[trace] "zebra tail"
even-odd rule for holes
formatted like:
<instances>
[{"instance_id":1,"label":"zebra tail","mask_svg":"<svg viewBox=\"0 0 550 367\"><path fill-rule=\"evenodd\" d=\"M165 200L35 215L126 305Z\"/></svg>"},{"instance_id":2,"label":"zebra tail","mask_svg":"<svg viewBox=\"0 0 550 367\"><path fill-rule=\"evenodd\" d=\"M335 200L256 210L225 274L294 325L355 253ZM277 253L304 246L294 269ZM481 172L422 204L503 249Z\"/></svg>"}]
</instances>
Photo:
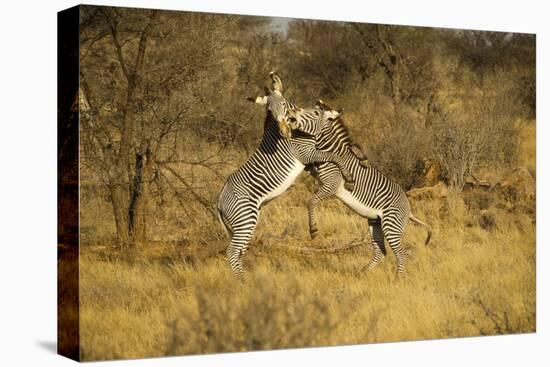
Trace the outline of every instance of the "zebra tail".
<instances>
[{"instance_id":1,"label":"zebra tail","mask_svg":"<svg viewBox=\"0 0 550 367\"><path fill-rule=\"evenodd\" d=\"M226 181L221 191L220 195L218 199L216 210L219 221L224 229L229 239L231 239L233 234L233 231L231 226L226 219L223 214L223 206L222 201L224 200L225 194L228 184L228 182Z\"/></svg>"},{"instance_id":2,"label":"zebra tail","mask_svg":"<svg viewBox=\"0 0 550 367\"><path fill-rule=\"evenodd\" d=\"M233 237L232 236L232 230L230 226L227 222L223 216L222 212L219 209L217 210L218 218L228 237L229 238Z\"/></svg>"},{"instance_id":3,"label":"zebra tail","mask_svg":"<svg viewBox=\"0 0 550 367\"><path fill-rule=\"evenodd\" d=\"M427 229L428 233L427 238L425 242L425 246L427 246L432 236L432 232L429 226L428 225L417 218L411 213L410 212L409 219L418 224L423 226Z\"/></svg>"}]
</instances>

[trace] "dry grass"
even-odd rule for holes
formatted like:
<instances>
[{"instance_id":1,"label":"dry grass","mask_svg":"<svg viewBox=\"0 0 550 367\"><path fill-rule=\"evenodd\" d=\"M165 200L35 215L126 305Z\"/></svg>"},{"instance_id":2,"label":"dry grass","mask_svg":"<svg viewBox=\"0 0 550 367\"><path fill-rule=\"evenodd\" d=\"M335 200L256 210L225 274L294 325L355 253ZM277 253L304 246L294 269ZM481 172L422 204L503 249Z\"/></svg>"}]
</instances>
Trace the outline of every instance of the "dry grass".
<instances>
[{"instance_id":1,"label":"dry grass","mask_svg":"<svg viewBox=\"0 0 550 367\"><path fill-rule=\"evenodd\" d=\"M536 178L536 126L534 121L522 121L520 132L520 143L519 156L518 158L520 165L527 167L531 174Z\"/></svg>"},{"instance_id":2,"label":"dry grass","mask_svg":"<svg viewBox=\"0 0 550 367\"><path fill-rule=\"evenodd\" d=\"M246 282L242 285L236 283L222 254L211 256L189 256L205 246L217 249L225 245L225 241L211 244L157 245L118 252L109 247L83 246L81 252L80 300L81 304L81 351L83 360L124 358L360 343L526 332L535 331L535 225L530 215L522 214L514 215L491 204L489 208L494 220L488 225L481 218L480 211L466 206L459 195L451 195L448 199L413 203L415 214L432 224L435 234L432 245L424 249L425 230L411 224L404 239L410 248L408 273L398 280L394 279L395 259L392 253L371 273L362 270L372 255L368 245L336 254L305 254L282 246L342 244L365 235L367 222L352 213L337 201L327 202L319 211L319 227L323 232L321 243L309 244L304 193L309 189L299 184L282 197L266 206L245 263L248 270ZM274 238L286 230L288 236L279 243Z\"/></svg>"}]
</instances>

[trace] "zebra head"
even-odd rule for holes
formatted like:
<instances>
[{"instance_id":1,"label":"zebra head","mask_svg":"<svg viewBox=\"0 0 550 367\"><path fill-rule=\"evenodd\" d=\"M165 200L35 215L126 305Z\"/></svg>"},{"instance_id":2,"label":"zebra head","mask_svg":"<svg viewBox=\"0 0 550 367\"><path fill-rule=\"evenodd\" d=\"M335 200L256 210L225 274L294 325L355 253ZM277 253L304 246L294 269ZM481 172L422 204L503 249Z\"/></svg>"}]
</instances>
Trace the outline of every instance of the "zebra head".
<instances>
[{"instance_id":1,"label":"zebra head","mask_svg":"<svg viewBox=\"0 0 550 367\"><path fill-rule=\"evenodd\" d=\"M264 96L259 96L255 98L247 98L248 100L257 104L265 106L269 116L270 115L273 120L277 122L279 131L282 136L287 139L291 137L291 131L286 118L288 110L292 106L284 97L282 93L283 91L283 85L281 79L278 74L272 71L270 73L270 77L272 81L272 89L265 88L264 92Z\"/></svg>"},{"instance_id":2,"label":"zebra head","mask_svg":"<svg viewBox=\"0 0 550 367\"><path fill-rule=\"evenodd\" d=\"M298 108L292 108L287 113L287 117L288 125L291 130L298 130L313 136L317 138L321 136L325 130L329 129L332 122L339 118L341 111L337 111L330 108L321 101L318 101L315 108L306 109Z\"/></svg>"}]
</instances>

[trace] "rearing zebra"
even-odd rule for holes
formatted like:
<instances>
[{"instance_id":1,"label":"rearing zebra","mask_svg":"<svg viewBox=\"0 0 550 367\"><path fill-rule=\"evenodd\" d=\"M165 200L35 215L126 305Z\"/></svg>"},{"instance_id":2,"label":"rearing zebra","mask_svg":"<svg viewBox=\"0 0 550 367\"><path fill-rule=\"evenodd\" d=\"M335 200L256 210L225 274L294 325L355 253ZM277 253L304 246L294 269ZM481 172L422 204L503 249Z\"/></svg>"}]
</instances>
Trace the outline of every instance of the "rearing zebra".
<instances>
[{"instance_id":1,"label":"rearing zebra","mask_svg":"<svg viewBox=\"0 0 550 367\"><path fill-rule=\"evenodd\" d=\"M318 164L312 173L321 182L321 186L308 203L310 227L310 233L314 236L317 231L315 215L315 207L321 201L334 195L361 216L368 218L374 250L374 256L366 267L371 270L382 260L386 253L384 243L385 236L398 261L398 274L405 271L406 253L400 242L408 219L426 227L428 231L426 246L431 238L431 230L427 225L412 215L409 202L402 188L396 183L385 176L375 168L370 165L362 165L356 155L347 130L340 118L333 119L323 118L325 114L318 115L313 108L308 110L295 108L288 111L288 118L289 126L293 131L300 130L315 137L317 144L317 149L331 151L344 158L345 165L355 179L355 186L353 190L348 190L344 187L340 169L330 162ZM331 112L329 107L320 102L317 107Z\"/></svg>"},{"instance_id":2,"label":"rearing zebra","mask_svg":"<svg viewBox=\"0 0 550 367\"><path fill-rule=\"evenodd\" d=\"M262 205L283 193L293 182L304 169L305 164L330 161L335 162L334 168L340 164L344 170L341 176L346 178L353 183L350 173L343 165L343 159L335 154L325 151L318 154L313 153L315 142L309 137L313 147L305 150L297 149L286 122L286 114L290 105L282 95L282 84L280 78L272 72L273 89L265 96L255 98L255 102L266 106L267 113L264 125L264 134L260 145L250 158L236 171L230 175L222 189L218 202L218 211L220 219L231 237L231 241L226 251L229 263L235 273L239 276L243 276L243 268L242 259L257 223L260 210ZM309 154L301 154L307 151Z\"/></svg>"}]
</instances>

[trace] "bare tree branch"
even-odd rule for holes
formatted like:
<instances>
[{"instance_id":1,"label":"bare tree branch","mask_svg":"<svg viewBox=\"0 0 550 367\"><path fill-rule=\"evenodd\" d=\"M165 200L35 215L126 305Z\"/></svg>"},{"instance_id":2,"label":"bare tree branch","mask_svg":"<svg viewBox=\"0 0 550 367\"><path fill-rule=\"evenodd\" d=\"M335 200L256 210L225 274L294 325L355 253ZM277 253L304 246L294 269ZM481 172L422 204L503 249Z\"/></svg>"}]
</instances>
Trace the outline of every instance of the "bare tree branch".
<instances>
[{"instance_id":1,"label":"bare tree branch","mask_svg":"<svg viewBox=\"0 0 550 367\"><path fill-rule=\"evenodd\" d=\"M169 166L165 165L161 167L166 169L186 187L192 195L214 219L217 219L217 215L212 208L209 201L201 196L195 192L183 177L172 168Z\"/></svg>"}]
</instances>

